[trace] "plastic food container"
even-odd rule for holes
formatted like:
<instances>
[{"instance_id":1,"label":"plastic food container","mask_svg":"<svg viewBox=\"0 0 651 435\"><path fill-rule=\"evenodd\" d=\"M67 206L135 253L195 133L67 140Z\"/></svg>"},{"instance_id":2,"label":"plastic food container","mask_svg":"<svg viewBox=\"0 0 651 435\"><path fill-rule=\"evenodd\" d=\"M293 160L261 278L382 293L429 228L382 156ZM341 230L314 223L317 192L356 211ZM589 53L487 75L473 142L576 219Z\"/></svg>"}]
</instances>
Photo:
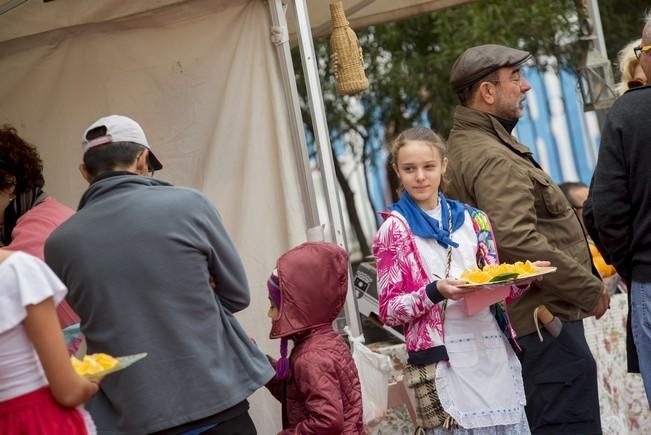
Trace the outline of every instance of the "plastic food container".
<instances>
[{"instance_id":1,"label":"plastic food container","mask_svg":"<svg viewBox=\"0 0 651 435\"><path fill-rule=\"evenodd\" d=\"M507 285L482 288L478 288L476 291L469 293L464 296L464 308L466 316L471 316L482 310L482 309L502 300L506 298L510 293L511 285Z\"/></svg>"}]
</instances>

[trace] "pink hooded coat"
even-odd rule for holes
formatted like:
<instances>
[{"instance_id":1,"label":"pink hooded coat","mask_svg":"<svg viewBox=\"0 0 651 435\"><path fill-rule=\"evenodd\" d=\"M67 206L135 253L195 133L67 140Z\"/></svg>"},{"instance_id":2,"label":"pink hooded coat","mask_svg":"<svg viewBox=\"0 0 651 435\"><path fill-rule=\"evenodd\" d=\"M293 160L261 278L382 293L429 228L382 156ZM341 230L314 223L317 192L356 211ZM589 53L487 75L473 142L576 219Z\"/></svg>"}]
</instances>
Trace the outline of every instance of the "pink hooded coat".
<instances>
[{"instance_id":1,"label":"pink hooded coat","mask_svg":"<svg viewBox=\"0 0 651 435\"><path fill-rule=\"evenodd\" d=\"M346 297L348 274L348 258L346 253L335 244L318 242L307 242L289 251L279 258L277 265L281 295L280 318L272 323L271 338L288 337L295 342L290 357L290 374L285 382L273 380L266 386L283 405L283 435L295 434L326 435L359 435L363 430L361 390L357 370L349 350L343 339L332 328L332 323L341 311Z\"/></svg>"}]
</instances>

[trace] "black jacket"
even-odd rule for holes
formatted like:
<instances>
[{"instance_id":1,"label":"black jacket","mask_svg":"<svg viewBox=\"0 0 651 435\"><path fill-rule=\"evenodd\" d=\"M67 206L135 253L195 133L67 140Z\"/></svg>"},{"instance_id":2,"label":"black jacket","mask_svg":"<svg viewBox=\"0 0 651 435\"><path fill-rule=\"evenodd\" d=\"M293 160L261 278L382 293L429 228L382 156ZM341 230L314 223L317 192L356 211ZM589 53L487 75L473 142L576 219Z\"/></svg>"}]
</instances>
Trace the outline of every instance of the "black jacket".
<instances>
[{"instance_id":1,"label":"black jacket","mask_svg":"<svg viewBox=\"0 0 651 435\"><path fill-rule=\"evenodd\" d=\"M589 198L584 207L584 217L586 228L606 261L614 266L630 288L632 280L651 283L651 125L648 121L648 114L651 109L651 85L630 90L615 103L608 113L602 133L598 162L592 179ZM630 372L640 372L631 332L629 315L627 333L628 367ZM629 313L630 309L630 295L629 291Z\"/></svg>"},{"instance_id":2,"label":"black jacket","mask_svg":"<svg viewBox=\"0 0 651 435\"><path fill-rule=\"evenodd\" d=\"M590 197L592 216L588 216L589 232L598 245L605 260L614 265L620 275L628 282L633 281L651 282L651 124L648 120L648 115L651 111L651 85L631 90L622 96L608 112L603 130L598 160L592 182Z\"/></svg>"}]
</instances>

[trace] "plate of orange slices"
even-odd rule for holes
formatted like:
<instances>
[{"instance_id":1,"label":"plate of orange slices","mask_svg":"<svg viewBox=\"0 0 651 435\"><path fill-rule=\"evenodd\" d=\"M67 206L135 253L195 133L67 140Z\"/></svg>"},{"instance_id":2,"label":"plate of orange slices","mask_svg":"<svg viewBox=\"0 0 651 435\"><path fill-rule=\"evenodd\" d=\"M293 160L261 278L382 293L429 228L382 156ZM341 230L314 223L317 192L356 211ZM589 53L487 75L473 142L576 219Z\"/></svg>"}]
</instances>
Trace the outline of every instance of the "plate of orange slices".
<instances>
[{"instance_id":1,"label":"plate of orange slices","mask_svg":"<svg viewBox=\"0 0 651 435\"><path fill-rule=\"evenodd\" d=\"M466 269L459 278L469 283L457 287L464 288L488 288L507 285L515 285L529 281L533 278L550 273L555 272L558 268L550 266L537 266L529 261L524 262L520 261L513 264L505 263L485 266L481 269L477 268Z\"/></svg>"},{"instance_id":2,"label":"plate of orange slices","mask_svg":"<svg viewBox=\"0 0 651 435\"><path fill-rule=\"evenodd\" d=\"M73 368L78 375L83 376L91 380L98 379L106 375L126 368L147 356L147 353L142 353L118 357L113 357L104 353L95 353L97 354L86 355L81 361L74 356L69 357Z\"/></svg>"}]
</instances>

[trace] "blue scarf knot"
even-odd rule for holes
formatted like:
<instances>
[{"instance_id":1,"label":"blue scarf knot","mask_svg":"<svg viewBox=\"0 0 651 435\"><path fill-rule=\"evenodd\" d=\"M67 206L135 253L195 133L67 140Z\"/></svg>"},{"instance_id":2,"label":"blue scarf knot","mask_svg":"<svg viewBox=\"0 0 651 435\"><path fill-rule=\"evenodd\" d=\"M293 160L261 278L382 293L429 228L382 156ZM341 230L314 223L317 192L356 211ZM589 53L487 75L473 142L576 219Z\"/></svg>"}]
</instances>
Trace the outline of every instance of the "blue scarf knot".
<instances>
[{"instance_id":1,"label":"blue scarf knot","mask_svg":"<svg viewBox=\"0 0 651 435\"><path fill-rule=\"evenodd\" d=\"M465 217L465 208L463 204L457 201L448 199L441 193L439 193L439 203L441 206L441 222L429 215L415 203L406 191L402 193L399 201L387 207L391 210L399 212L407 221L414 235L425 238L436 240L439 244L445 248L449 246L456 248L460 245L450 239L451 234L463 225ZM449 228L449 217L451 213L452 219L452 229Z\"/></svg>"}]
</instances>

